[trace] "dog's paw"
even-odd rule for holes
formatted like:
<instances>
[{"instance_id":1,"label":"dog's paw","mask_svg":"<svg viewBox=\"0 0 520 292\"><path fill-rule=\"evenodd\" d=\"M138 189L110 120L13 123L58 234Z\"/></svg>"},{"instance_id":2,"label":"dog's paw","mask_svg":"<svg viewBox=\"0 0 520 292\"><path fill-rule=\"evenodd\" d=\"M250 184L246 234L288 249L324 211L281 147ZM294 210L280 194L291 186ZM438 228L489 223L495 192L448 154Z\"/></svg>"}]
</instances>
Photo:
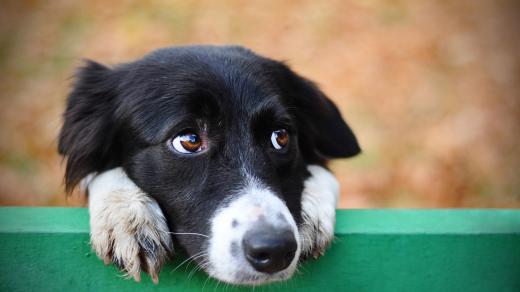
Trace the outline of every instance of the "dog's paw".
<instances>
[{"instance_id":1,"label":"dog's paw","mask_svg":"<svg viewBox=\"0 0 520 292\"><path fill-rule=\"evenodd\" d=\"M89 184L89 203L91 238L91 244L97 255L107 264L112 262L122 270L128 277L132 277L139 282L141 270L149 273L154 283L158 283L158 275L162 266L172 253L173 245L166 221L156 201L149 197L130 181L122 170L116 169L104 173L94 178Z\"/></svg>"},{"instance_id":2,"label":"dog's paw","mask_svg":"<svg viewBox=\"0 0 520 292\"><path fill-rule=\"evenodd\" d=\"M336 206L339 193L339 185L335 177L329 171L322 167L314 165L310 165L308 169L311 175L304 183L304 190L302 194L302 223L299 227L302 244L302 256L307 257L311 256L317 258L323 254L334 238L335 214Z\"/></svg>"}]
</instances>

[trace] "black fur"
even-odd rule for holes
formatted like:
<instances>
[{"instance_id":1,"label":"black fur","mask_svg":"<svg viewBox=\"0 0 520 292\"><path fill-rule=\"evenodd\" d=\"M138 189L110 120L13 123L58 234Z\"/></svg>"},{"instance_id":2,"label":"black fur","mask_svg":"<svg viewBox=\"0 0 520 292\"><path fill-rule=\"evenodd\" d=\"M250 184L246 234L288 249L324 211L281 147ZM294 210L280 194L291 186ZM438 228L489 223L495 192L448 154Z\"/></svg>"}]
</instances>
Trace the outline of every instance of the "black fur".
<instances>
[{"instance_id":1,"label":"black fur","mask_svg":"<svg viewBox=\"0 0 520 292\"><path fill-rule=\"evenodd\" d=\"M86 174L121 166L138 186L158 201L169 222L171 230L177 232L196 232L208 234L208 221L215 209L228 201L230 195L244 184L243 168L255 176L284 199L296 221L300 223L301 195L304 180L309 175L305 167L309 164L324 165L329 158L351 157L359 153L360 149L354 134L344 121L335 105L311 82L295 74L285 64L259 56L241 47L192 46L160 49L138 61L109 68L91 61L78 71L74 88L69 96L59 143L59 152L67 158L65 181L67 190L72 190ZM205 126L208 134L209 147L206 152L192 155L183 155L172 151L167 142L186 128L202 131ZM286 128L290 134L290 141L285 151L275 151L270 144L270 133L280 128ZM181 237L178 242L192 254L201 250L204 244L199 238Z\"/></svg>"}]
</instances>

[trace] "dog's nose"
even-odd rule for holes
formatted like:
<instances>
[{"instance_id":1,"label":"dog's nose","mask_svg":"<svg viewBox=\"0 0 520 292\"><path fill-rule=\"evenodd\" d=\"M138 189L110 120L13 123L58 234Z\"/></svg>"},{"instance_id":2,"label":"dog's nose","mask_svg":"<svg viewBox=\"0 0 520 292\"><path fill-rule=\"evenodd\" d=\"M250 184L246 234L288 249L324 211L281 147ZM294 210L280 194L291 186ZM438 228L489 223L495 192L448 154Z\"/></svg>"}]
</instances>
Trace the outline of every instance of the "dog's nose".
<instances>
[{"instance_id":1,"label":"dog's nose","mask_svg":"<svg viewBox=\"0 0 520 292\"><path fill-rule=\"evenodd\" d=\"M244 253L248 261L257 271L271 274L283 270L288 267L294 258L297 247L296 239L293 232L289 229L279 229L269 226L263 226L263 227L252 229L245 233L242 244L243 244Z\"/></svg>"}]
</instances>

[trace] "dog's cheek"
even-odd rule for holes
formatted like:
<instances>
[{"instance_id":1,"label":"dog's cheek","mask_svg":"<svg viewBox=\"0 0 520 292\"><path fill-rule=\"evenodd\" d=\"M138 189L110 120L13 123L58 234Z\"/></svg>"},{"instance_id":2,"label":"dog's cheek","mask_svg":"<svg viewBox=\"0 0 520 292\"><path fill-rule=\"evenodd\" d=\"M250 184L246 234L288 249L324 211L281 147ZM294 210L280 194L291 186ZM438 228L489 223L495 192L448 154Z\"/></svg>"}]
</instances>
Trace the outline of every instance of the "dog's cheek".
<instances>
[{"instance_id":1,"label":"dog's cheek","mask_svg":"<svg viewBox=\"0 0 520 292\"><path fill-rule=\"evenodd\" d=\"M206 175L208 169L209 161L208 157L204 155L191 156L181 155L169 149L166 142L139 149L135 149L129 153L128 158L123 166L132 180L144 190L154 196L162 195L166 196L170 196L178 193L179 196L189 196L188 189L194 186L200 186Z\"/></svg>"},{"instance_id":2,"label":"dog's cheek","mask_svg":"<svg viewBox=\"0 0 520 292\"><path fill-rule=\"evenodd\" d=\"M211 211L204 212L198 209L182 208L178 208L175 206L165 207L168 220L169 227L172 232L172 236L177 245L185 251L189 257L194 256L193 260L199 263L205 260L205 252L207 249L208 243L208 239L210 232L209 227L211 223L209 221L212 216Z\"/></svg>"},{"instance_id":3,"label":"dog's cheek","mask_svg":"<svg viewBox=\"0 0 520 292\"><path fill-rule=\"evenodd\" d=\"M282 198L290 212L293 218L297 225L301 225L303 221L302 214L302 197L304 188L303 181L303 175L296 180L290 182L284 183L284 186L290 186L289 188L282 191L283 195Z\"/></svg>"}]
</instances>

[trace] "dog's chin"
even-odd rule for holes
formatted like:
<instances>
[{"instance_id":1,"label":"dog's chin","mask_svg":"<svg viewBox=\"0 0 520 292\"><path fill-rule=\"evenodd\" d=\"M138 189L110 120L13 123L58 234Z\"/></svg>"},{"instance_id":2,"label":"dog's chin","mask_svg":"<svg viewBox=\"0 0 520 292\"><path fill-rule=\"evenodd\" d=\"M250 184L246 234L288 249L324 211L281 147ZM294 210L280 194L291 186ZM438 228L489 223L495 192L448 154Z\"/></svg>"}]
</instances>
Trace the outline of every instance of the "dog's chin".
<instances>
[{"instance_id":1,"label":"dog's chin","mask_svg":"<svg viewBox=\"0 0 520 292\"><path fill-rule=\"evenodd\" d=\"M253 286L266 284L274 282L283 281L290 279L294 273L297 265L297 261L294 261L289 267L282 271L272 274L260 273L256 271L249 267L245 268L241 268L237 267L237 271L234 273L224 273L218 270L218 268L211 268L206 271L210 276L220 281L236 285L244 285Z\"/></svg>"},{"instance_id":2,"label":"dog's chin","mask_svg":"<svg viewBox=\"0 0 520 292\"><path fill-rule=\"evenodd\" d=\"M233 277L226 275L215 273L209 275L223 282L238 285L245 285L250 286L261 285L280 281L284 281L290 278L294 272L293 268L292 271L288 270L279 272L271 275L259 273L246 273L242 272L239 274Z\"/></svg>"}]
</instances>

